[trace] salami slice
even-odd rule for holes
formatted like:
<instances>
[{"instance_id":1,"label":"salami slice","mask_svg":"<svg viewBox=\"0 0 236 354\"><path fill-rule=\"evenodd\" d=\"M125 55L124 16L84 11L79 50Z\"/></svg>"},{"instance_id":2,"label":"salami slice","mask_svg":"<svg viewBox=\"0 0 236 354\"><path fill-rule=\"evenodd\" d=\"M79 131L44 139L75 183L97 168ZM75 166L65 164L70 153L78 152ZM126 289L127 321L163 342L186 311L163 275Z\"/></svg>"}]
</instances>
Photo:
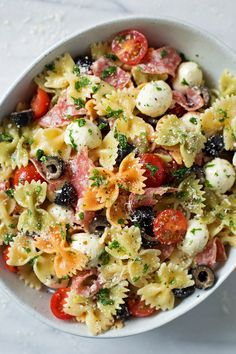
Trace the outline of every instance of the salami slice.
<instances>
[{"instance_id":1,"label":"salami slice","mask_svg":"<svg viewBox=\"0 0 236 354\"><path fill-rule=\"evenodd\" d=\"M181 61L181 58L177 52L174 48L167 46L165 46L155 50L152 48L149 49L141 64L137 66L144 72L150 74L167 74L172 76L173 77L175 76L176 70L179 65Z\"/></svg>"},{"instance_id":2,"label":"salami slice","mask_svg":"<svg viewBox=\"0 0 236 354\"><path fill-rule=\"evenodd\" d=\"M195 260L198 265L206 265L212 268L213 267L215 266L217 262L222 262L226 261L227 257L224 246L220 240L218 239L220 238L215 237L214 239L210 240L206 246L203 251L196 255Z\"/></svg>"},{"instance_id":3,"label":"salami slice","mask_svg":"<svg viewBox=\"0 0 236 354\"><path fill-rule=\"evenodd\" d=\"M80 271L73 277L72 281L71 288L76 291L77 294L83 296L88 297L93 295L97 293L101 287L101 283L98 279L98 273L96 269L92 267L92 269Z\"/></svg>"},{"instance_id":4,"label":"salami slice","mask_svg":"<svg viewBox=\"0 0 236 354\"><path fill-rule=\"evenodd\" d=\"M177 188L167 187L159 187L155 188L147 188L145 189L145 193L143 195L139 195L132 193L130 194L128 204L129 210L133 210L142 206L153 206L157 204L157 200L163 195L166 193L170 193L174 192L178 190Z\"/></svg>"},{"instance_id":5,"label":"salami slice","mask_svg":"<svg viewBox=\"0 0 236 354\"><path fill-rule=\"evenodd\" d=\"M70 119L67 118L70 117L75 117L81 115L86 115L86 109L82 108L78 110L74 104L69 103L67 98L64 95L59 98L57 103L48 111L46 115L39 119L38 122L40 126L45 128L48 127L62 127L67 125L70 124Z\"/></svg>"},{"instance_id":6,"label":"salami slice","mask_svg":"<svg viewBox=\"0 0 236 354\"><path fill-rule=\"evenodd\" d=\"M108 59L102 57L93 63L92 68L93 74L101 78L109 84L116 88L117 89L122 89L127 85L130 80L130 74L119 67L115 66L113 62Z\"/></svg>"},{"instance_id":7,"label":"salami slice","mask_svg":"<svg viewBox=\"0 0 236 354\"><path fill-rule=\"evenodd\" d=\"M173 91L173 98L174 102L181 106L187 111L195 111L203 107L205 103L204 104L204 100L200 94L196 89L192 88L189 87L186 92L186 95L185 95L178 91Z\"/></svg>"}]
</instances>

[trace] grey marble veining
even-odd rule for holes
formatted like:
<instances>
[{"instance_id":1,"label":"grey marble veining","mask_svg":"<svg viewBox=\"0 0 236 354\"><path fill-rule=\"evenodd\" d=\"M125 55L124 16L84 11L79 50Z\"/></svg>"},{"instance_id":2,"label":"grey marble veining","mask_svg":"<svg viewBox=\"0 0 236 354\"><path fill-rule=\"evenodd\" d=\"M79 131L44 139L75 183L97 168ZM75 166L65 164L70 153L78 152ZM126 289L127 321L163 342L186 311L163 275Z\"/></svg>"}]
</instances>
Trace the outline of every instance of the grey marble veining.
<instances>
[{"instance_id":1,"label":"grey marble veining","mask_svg":"<svg viewBox=\"0 0 236 354\"><path fill-rule=\"evenodd\" d=\"M72 33L90 25L120 17L131 15L172 16L195 24L213 33L224 41L236 51L235 34L236 27L235 20L236 4L233 0L222 3L216 0L144 0L7 0L0 0L0 95L3 95L6 89L34 58L51 45ZM141 335L129 338L112 340L86 339L73 336L55 330L39 322L26 313L0 291L0 354L61 354L65 353L76 354L97 354L109 352L113 354L126 354L130 353L141 354L167 353L180 354L184 352L195 354L232 354L236 352L236 338L235 334L236 324L236 272L209 298L189 313L157 330Z\"/></svg>"}]
</instances>

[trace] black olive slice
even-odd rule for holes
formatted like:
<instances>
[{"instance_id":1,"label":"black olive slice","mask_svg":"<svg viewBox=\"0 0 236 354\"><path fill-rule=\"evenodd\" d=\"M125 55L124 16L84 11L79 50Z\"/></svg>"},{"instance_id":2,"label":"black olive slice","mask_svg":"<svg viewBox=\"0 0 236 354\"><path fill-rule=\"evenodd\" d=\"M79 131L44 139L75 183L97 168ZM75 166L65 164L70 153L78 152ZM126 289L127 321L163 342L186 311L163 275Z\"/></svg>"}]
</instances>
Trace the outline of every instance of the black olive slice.
<instances>
[{"instance_id":1,"label":"black olive slice","mask_svg":"<svg viewBox=\"0 0 236 354\"><path fill-rule=\"evenodd\" d=\"M60 157L56 156L50 156L46 158L42 165L43 172L48 180L54 180L60 178L63 174L65 170L65 164L63 160Z\"/></svg>"},{"instance_id":2,"label":"black olive slice","mask_svg":"<svg viewBox=\"0 0 236 354\"><path fill-rule=\"evenodd\" d=\"M204 265L200 265L193 269L192 270L192 275L195 282L195 284L196 288L203 289L207 289L212 287L215 283L216 279L215 280L215 275L213 270L207 266Z\"/></svg>"},{"instance_id":3,"label":"black olive slice","mask_svg":"<svg viewBox=\"0 0 236 354\"><path fill-rule=\"evenodd\" d=\"M62 189L56 192L55 203L56 204L63 206L71 206L76 202L77 198L77 193L75 189L71 183L65 182L65 183L62 188Z\"/></svg>"},{"instance_id":4,"label":"black olive slice","mask_svg":"<svg viewBox=\"0 0 236 354\"><path fill-rule=\"evenodd\" d=\"M105 216L101 215L96 215L92 221L89 226L89 233L94 234L101 235L104 231L105 228L110 226L110 225Z\"/></svg>"},{"instance_id":5,"label":"black olive slice","mask_svg":"<svg viewBox=\"0 0 236 354\"><path fill-rule=\"evenodd\" d=\"M185 298L193 294L195 290L195 286L194 285L189 287L183 288L179 288L173 289L174 296L177 298Z\"/></svg>"},{"instance_id":6,"label":"black olive slice","mask_svg":"<svg viewBox=\"0 0 236 354\"><path fill-rule=\"evenodd\" d=\"M116 318L121 320L125 320L129 318L130 316L130 314L127 304L124 303L124 305L123 303L117 311L116 314Z\"/></svg>"},{"instance_id":7,"label":"black olive slice","mask_svg":"<svg viewBox=\"0 0 236 354\"><path fill-rule=\"evenodd\" d=\"M224 148L224 142L223 135L213 135L207 139L207 141L205 144L204 151L206 155L215 157L219 157L222 152L223 152Z\"/></svg>"},{"instance_id":8,"label":"black olive slice","mask_svg":"<svg viewBox=\"0 0 236 354\"><path fill-rule=\"evenodd\" d=\"M118 150L118 155L116 161L117 164L119 165L126 156L132 152L135 148L134 146L128 143L124 146L121 146L119 143Z\"/></svg>"},{"instance_id":9,"label":"black olive slice","mask_svg":"<svg viewBox=\"0 0 236 354\"><path fill-rule=\"evenodd\" d=\"M31 123L34 118L34 114L32 109L28 109L20 112L15 112L11 113L11 119L12 121L18 128L27 126Z\"/></svg>"}]
</instances>

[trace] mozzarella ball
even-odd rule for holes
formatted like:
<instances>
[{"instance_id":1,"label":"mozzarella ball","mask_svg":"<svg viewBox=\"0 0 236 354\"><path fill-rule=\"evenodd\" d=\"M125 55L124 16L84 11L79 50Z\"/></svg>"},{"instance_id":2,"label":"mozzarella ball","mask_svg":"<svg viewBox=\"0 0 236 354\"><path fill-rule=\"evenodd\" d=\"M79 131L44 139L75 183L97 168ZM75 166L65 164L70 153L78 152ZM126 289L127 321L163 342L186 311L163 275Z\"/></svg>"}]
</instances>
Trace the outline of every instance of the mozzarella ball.
<instances>
[{"instance_id":1,"label":"mozzarella ball","mask_svg":"<svg viewBox=\"0 0 236 354\"><path fill-rule=\"evenodd\" d=\"M89 120L84 118L81 118L68 125L65 131L64 138L65 143L72 146L72 147L78 151L80 151L83 147L87 146L89 149L93 149L98 147L101 143L102 141L102 137L101 132L97 125L94 124L94 123Z\"/></svg>"},{"instance_id":2,"label":"mozzarella ball","mask_svg":"<svg viewBox=\"0 0 236 354\"><path fill-rule=\"evenodd\" d=\"M226 160L219 158L215 158L204 166L204 168L206 179L206 183L208 187L218 192L223 194L227 192L233 185L235 181L235 172L234 168L231 163Z\"/></svg>"},{"instance_id":3,"label":"mozzarella ball","mask_svg":"<svg viewBox=\"0 0 236 354\"><path fill-rule=\"evenodd\" d=\"M73 223L74 217L74 212L72 208L66 207L61 206L54 203L48 206L47 210L52 217L58 222L66 223L70 224Z\"/></svg>"},{"instance_id":4,"label":"mozzarella ball","mask_svg":"<svg viewBox=\"0 0 236 354\"><path fill-rule=\"evenodd\" d=\"M100 237L96 235L87 233L77 233L79 234L74 234L72 237L72 248L78 250L84 254L88 257L90 262L89 265L92 266L96 266L98 261L98 259L103 250L103 246L102 245L99 241L100 241Z\"/></svg>"},{"instance_id":5,"label":"mozzarella ball","mask_svg":"<svg viewBox=\"0 0 236 354\"><path fill-rule=\"evenodd\" d=\"M184 94L188 88L189 87L196 86L200 86L202 83L203 79L203 75L202 71L199 67L195 62L187 61L189 62L182 62L178 68L176 76L173 81L173 89L179 91Z\"/></svg>"},{"instance_id":6,"label":"mozzarella ball","mask_svg":"<svg viewBox=\"0 0 236 354\"><path fill-rule=\"evenodd\" d=\"M151 117L157 117L163 115L166 111L171 105L172 101L172 91L169 85L165 81L159 80L160 81L155 81L147 83L140 91L137 97L136 102L137 107L142 113Z\"/></svg>"},{"instance_id":7,"label":"mozzarella ball","mask_svg":"<svg viewBox=\"0 0 236 354\"><path fill-rule=\"evenodd\" d=\"M235 151L232 162L234 167L236 167L236 153Z\"/></svg>"},{"instance_id":8,"label":"mozzarella ball","mask_svg":"<svg viewBox=\"0 0 236 354\"><path fill-rule=\"evenodd\" d=\"M200 113L198 112L187 112L180 118L183 122L187 130L192 131L196 131L200 126Z\"/></svg>"},{"instance_id":9,"label":"mozzarella ball","mask_svg":"<svg viewBox=\"0 0 236 354\"><path fill-rule=\"evenodd\" d=\"M178 248L190 256L194 256L198 253L202 251L206 245L208 241L209 235L208 229L204 223L197 219L191 219L193 220L189 220L188 227L186 234L184 239L180 245L178 245Z\"/></svg>"}]
</instances>

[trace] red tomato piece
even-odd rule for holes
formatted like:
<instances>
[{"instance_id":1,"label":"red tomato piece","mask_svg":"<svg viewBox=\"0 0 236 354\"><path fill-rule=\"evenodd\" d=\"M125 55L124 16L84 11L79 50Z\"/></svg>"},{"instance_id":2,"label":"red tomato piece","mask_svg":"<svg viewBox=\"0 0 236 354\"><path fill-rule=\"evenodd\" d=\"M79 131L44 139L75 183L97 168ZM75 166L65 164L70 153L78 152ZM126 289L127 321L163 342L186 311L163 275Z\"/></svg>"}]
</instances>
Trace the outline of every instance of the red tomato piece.
<instances>
[{"instance_id":1,"label":"red tomato piece","mask_svg":"<svg viewBox=\"0 0 236 354\"><path fill-rule=\"evenodd\" d=\"M153 229L155 236L161 244L168 245L173 245L177 244L182 241L184 237L187 230L188 224L186 219L182 212L178 210L170 209L166 209L158 214L154 221L153 225Z\"/></svg>"},{"instance_id":2,"label":"red tomato piece","mask_svg":"<svg viewBox=\"0 0 236 354\"><path fill-rule=\"evenodd\" d=\"M31 102L31 107L34 113L35 118L38 119L42 117L42 116L46 114L49 108L50 102L50 98L46 91L43 90L38 87L36 95L33 98Z\"/></svg>"},{"instance_id":3,"label":"red tomato piece","mask_svg":"<svg viewBox=\"0 0 236 354\"><path fill-rule=\"evenodd\" d=\"M164 182L166 178L166 166L164 162L161 158L154 154L148 153L141 155L141 162L145 171L144 175L147 179L144 182L147 188L148 187L157 187L161 186Z\"/></svg>"},{"instance_id":4,"label":"red tomato piece","mask_svg":"<svg viewBox=\"0 0 236 354\"><path fill-rule=\"evenodd\" d=\"M13 273L15 273L19 270L18 269L17 267L8 265L7 262L9 258L8 256L9 246L8 246L4 249L3 254L3 258L5 265L8 270L9 271Z\"/></svg>"},{"instance_id":5,"label":"red tomato piece","mask_svg":"<svg viewBox=\"0 0 236 354\"><path fill-rule=\"evenodd\" d=\"M60 289L59 289L52 295L50 305L51 310L55 317L62 320L69 320L74 318L75 317L68 314L65 313L63 309L63 305L65 304L65 299L66 299L69 288L62 288Z\"/></svg>"},{"instance_id":6,"label":"red tomato piece","mask_svg":"<svg viewBox=\"0 0 236 354\"><path fill-rule=\"evenodd\" d=\"M143 301L139 298L129 298L127 303L130 314L135 317L147 317L151 315L155 312L156 312L156 309L146 305L144 301Z\"/></svg>"},{"instance_id":7,"label":"red tomato piece","mask_svg":"<svg viewBox=\"0 0 236 354\"><path fill-rule=\"evenodd\" d=\"M30 163L25 167L21 167L21 168L16 170L14 176L13 184L16 186L19 184L24 184L27 180L29 183L33 180L38 181L38 180L42 182L44 181L43 177L39 174L35 167L32 163Z\"/></svg>"},{"instance_id":8,"label":"red tomato piece","mask_svg":"<svg viewBox=\"0 0 236 354\"><path fill-rule=\"evenodd\" d=\"M135 30L125 30L116 35L112 42L112 51L115 53L122 63L130 65L137 65L143 58L147 52L148 48L148 43L146 37L141 33Z\"/></svg>"}]
</instances>

